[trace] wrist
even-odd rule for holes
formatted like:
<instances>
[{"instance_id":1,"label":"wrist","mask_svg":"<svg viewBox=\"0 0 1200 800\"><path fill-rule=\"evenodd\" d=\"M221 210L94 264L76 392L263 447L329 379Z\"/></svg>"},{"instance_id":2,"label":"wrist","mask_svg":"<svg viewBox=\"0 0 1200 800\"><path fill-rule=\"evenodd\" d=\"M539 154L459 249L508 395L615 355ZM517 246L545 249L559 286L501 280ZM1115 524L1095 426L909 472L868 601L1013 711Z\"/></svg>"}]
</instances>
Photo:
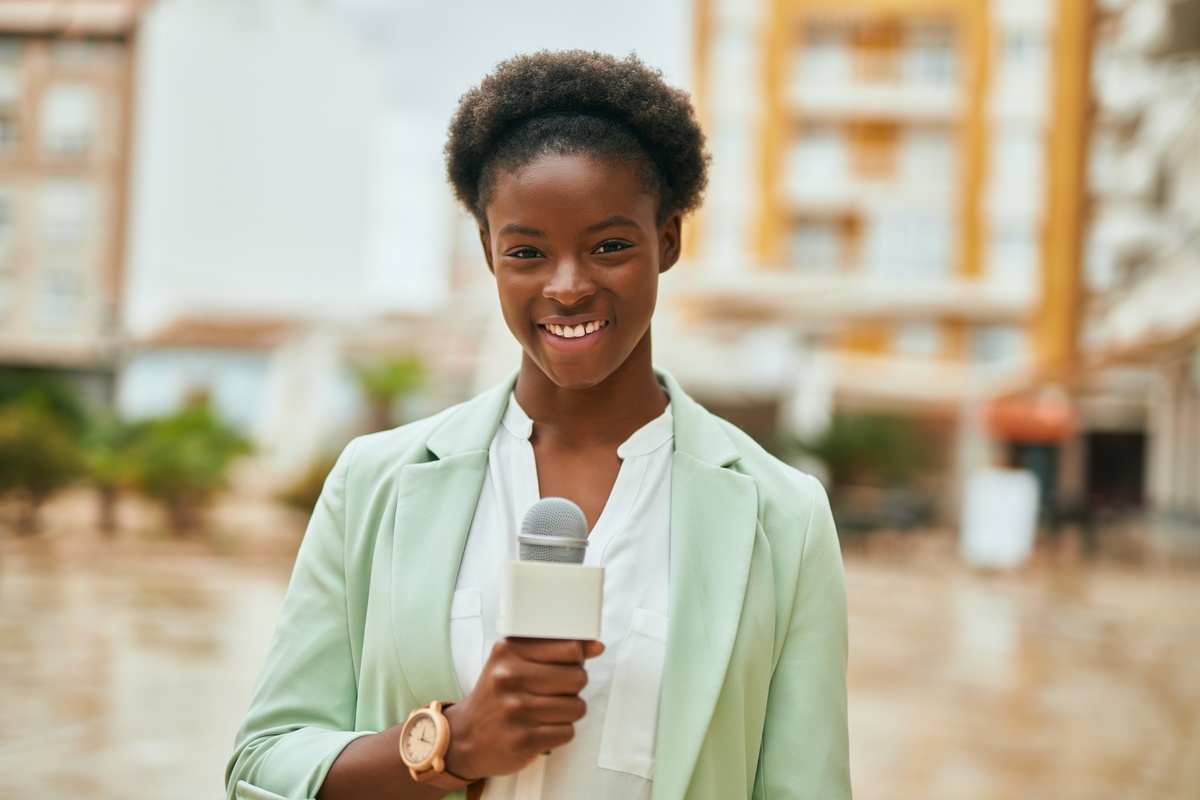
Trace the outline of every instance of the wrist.
<instances>
[{"instance_id":1,"label":"wrist","mask_svg":"<svg viewBox=\"0 0 1200 800\"><path fill-rule=\"evenodd\" d=\"M443 713L450 728L449 746L444 757L445 765L445 771L459 778L472 782L479 780L486 776L478 775L473 766L472 749L466 726L462 724L461 714L462 710L460 703L456 703L444 709Z\"/></svg>"}]
</instances>

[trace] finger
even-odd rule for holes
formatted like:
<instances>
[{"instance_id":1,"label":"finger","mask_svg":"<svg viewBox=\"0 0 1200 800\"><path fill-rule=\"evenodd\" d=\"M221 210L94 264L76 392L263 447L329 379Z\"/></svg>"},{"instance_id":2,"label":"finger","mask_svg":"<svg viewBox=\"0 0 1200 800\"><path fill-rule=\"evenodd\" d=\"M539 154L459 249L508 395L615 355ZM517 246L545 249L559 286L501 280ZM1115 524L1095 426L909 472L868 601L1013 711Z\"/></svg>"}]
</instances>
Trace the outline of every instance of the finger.
<instances>
[{"instance_id":1,"label":"finger","mask_svg":"<svg viewBox=\"0 0 1200 800\"><path fill-rule=\"evenodd\" d=\"M585 716L587 711L587 703L577 696L544 696L533 695L523 698L521 709L514 714L517 720L535 726L570 724L577 722Z\"/></svg>"},{"instance_id":2,"label":"finger","mask_svg":"<svg viewBox=\"0 0 1200 800\"><path fill-rule=\"evenodd\" d=\"M508 642L512 652L525 660L555 664L581 664L585 659L585 642L578 640L544 639L509 637Z\"/></svg>"},{"instance_id":3,"label":"finger","mask_svg":"<svg viewBox=\"0 0 1200 800\"><path fill-rule=\"evenodd\" d=\"M540 725L528 729L523 738L523 747L526 751L541 754L562 746L574 739L575 732L574 725L567 723L556 724Z\"/></svg>"},{"instance_id":4,"label":"finger","mask_svg":"<svg viewBox=\"0 0 1200 800\"><path fill-rule=\"evenodd\" d=\"M549 696L578 694L587 684L587 671L579 664L547 664L517 659L505 659L491 667L491 679L499 690L512 694L527 694Z\"/></svg>"},{"instance_id":5,"label":"finger","mask_svg":"<svg viewBox=\"0 0 1200 800\"><path fill-rule=\"evenodd\" d=\"M589 640L583 642L584 648L584 658L589 659L594 658L600 655L605 651L605 647L603 643L597 640Z\"/></svg>"}]
</instances>

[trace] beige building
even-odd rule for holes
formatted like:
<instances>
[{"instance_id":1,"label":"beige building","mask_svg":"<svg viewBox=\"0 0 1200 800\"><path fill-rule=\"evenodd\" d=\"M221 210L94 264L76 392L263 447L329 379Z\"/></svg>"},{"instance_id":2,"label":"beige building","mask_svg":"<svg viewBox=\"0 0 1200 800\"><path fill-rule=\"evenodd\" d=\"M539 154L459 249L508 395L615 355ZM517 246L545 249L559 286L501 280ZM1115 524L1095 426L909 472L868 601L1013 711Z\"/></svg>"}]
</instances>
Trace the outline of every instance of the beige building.
<instances>
[{"instance_id":1,"label":"beige building","mask_svg":"<svg viewBox=\"0 0 1200 800\"><path fill-rule=\"evenodd\" d=\"M1117 513L1146 506L1160 521L1200 524L1200 1L1187 0L1108 0L1098 3L1092 80L1093 114L1088 177L1089 196L1079 360L1074 390L1081 418L1077 480L1094 511Z\"/></svg>"},{"instance_id":2,"label":"beige building","mask_svg":"<svg viewBox=\"0 0 1200 800\"><path fill-rule=\"evenodd\" d=\"M121 296L133 62L131 45L141 4L140 0L0 2L0 365L112 373Z\"/></svg>"}]
</instances>

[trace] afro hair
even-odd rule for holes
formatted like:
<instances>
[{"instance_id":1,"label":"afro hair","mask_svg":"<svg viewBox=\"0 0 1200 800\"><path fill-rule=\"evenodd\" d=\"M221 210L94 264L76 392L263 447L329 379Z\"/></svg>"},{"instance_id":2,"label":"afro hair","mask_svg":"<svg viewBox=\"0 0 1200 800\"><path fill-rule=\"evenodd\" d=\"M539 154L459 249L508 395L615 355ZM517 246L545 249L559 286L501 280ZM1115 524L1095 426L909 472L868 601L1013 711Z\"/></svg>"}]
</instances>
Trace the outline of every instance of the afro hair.
<instances>
[{"instance_id":1,"label":"afro hair","mask_svg":"<svg viewBox=\"0 0 1200 800\"><path fill-rule=\"evenodd\" d=\"M664 83L660 72L645 66L634 54L622 59L596 52L573 50L555 52L543 51L502 61L479 85L463 95L451 121L445 151L448 178L458 198L482 225L496 171L517 169L543 155L584 153L631 163L659 200L659 218L692 212L702 201L709 159L704 136L687 93Z\"/></svg>"}]
</instances>

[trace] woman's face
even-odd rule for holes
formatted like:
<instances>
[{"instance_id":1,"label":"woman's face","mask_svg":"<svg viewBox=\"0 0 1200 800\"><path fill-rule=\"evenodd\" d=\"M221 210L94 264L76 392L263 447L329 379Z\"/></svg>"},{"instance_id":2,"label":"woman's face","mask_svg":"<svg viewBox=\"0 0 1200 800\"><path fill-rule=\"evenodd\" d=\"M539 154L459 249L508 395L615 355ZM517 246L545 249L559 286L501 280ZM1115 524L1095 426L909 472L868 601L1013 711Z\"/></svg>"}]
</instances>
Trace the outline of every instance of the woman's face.
<instances>
[{"instance_id":1,"label":"woman's face","mask_svg":"<svg viewBox=\"0 0 1200 800\"><path fill-rule=\"evenodd\" d=\"M496 277L500 303L507 324L531 361L555 384L564 388L592 388L622 369L642 365L651 369L649 329L656 302L658 275L673 265L679 256L680 219L677 214L660 226L656 222L658 201L629 166L587 155L548 155L514 171L498 174L486 212L488 228L480 233L490 269Z\"/></svg>"}]
</instances>

